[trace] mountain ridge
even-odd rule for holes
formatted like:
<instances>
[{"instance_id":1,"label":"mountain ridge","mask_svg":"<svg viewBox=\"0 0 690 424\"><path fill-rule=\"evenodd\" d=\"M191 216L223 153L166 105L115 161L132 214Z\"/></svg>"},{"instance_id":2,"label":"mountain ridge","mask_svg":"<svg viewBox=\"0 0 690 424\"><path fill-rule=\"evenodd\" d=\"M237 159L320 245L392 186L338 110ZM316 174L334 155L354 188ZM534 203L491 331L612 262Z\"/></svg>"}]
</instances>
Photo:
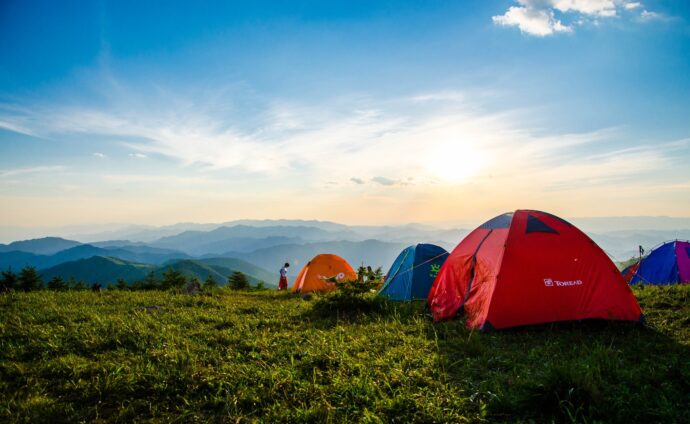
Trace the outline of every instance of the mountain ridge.
<instances>
[{"instance_id":1,"label":"mountain ridge","mask_svg":"<svg viewBox=\"0 0 690 424\"><path fill-rule=\"evenodd\" d=\"M0 252L20 251L29 253L49 255L82 244L81 242L65 239L61 237L50 236L46 237L15 241L8 244L0 244Z\"/></svg>"},{"instance_id":2,"label":"mountain ridge","mask_svg":"<svg viewBox=\"0 0 690 424\"><path fill-rule=\"evenodd\" d=\"M45 283L57 275L67 281L71 278L91 284L98 283L105 285L116 283L118 279L122 279L129 284L142 280L152 271L159 280L167 270L172 269L181 272L187 279L196 278L203 282L211 275L215 278L219 285L224 285L231 274L236 271L243 272L254 286L262 280L266 286L275 287L276 283L270 279L271 273L250 263L234 258L213 258L214 260L202 260L186 259L176 260L160 265L155 265L135 262L112 257L94 256L89 258L85 258L63 263L40 271Z\"/></svg>"}]
</instances>

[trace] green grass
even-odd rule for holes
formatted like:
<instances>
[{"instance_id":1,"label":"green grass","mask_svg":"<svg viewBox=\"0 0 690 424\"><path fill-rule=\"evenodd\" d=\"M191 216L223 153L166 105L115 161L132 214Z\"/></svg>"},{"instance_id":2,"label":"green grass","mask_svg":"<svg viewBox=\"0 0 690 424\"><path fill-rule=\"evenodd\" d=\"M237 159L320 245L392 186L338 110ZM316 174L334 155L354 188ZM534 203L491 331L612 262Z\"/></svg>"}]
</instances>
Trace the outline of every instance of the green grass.
<instances>
[{"instance_id":1,"label":"green grass","mask_svg":"<svg viewBox=\"0 0 690 424\"><path fill-rule=\"evenodd\" d=\"M419 305L393 304L378 300L351 301L316 298L306 300L275 292L235 293L223 290L212 296L190 296L161 292L52 292L16 293L0 297L0 422L127 422L136 421L227 422L531 422L690 422L690 286L666 288L634 288L648 318L648 328L618 323L581 323L557 324L484 334L466 331L461 321L433 324Z\"/></svg>"}]
</instances>

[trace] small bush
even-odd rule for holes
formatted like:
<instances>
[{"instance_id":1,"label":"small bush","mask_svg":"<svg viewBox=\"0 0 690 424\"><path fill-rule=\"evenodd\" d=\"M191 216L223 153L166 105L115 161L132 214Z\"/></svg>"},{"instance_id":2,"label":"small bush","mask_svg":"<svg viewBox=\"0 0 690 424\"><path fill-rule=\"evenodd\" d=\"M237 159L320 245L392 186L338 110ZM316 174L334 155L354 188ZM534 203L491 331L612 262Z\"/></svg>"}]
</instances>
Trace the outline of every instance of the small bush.
<instances>
[{"instance_id":1,"label":"small bush","mask_svg":"<svg viewBox=\"0 0 690 424\"><path fill-rule=\"evenodd\" d=\"M161 288L165 290L170 289L182 289L187 283L187 281L180 271L170 268L162 274L162 279L161 284Z\"/></svg>"},{"instance_id":2,"label":"small bush","mask_svg":"<svg viewBox=\"0 0 690 424\"><path fill-rule=\"evenodd\" d=\"M129 288L128 284L127 283L124 279L120 278L118 278L118 279L115 286L117 290L128 290Z\"/></svg>"},{"instance_id":3,"label":"small bush","mask_svg":"<svg viewBox=\"0 0 690 424\"><path fill-rule=\"evenodd\" d=\"M214 291L219 288L219 284L213 276L213 275L209 274L202 286L203 291L208 293Z\"/></svg>"},{"instance_id":4,"label":"small bush","mask_svg":"<svg viewBox=\"0 0 690 424\"><path fill-rule=\"evenodd\" d=\"M235 290L247 290L250 286L249 281L245 274L236 270L229 278L228 281L228 285L230 289Z\"/></svg>"},{"instance_id":5,"label":"small bush","mask_svg":"<svg viewBox=\"0 0 690 424\"><path fill-rule=\"evenodd\" d=\"M48 282L47 287L48 289L62 291L66 290L69 288L67 284L63 279L63 278L59 276L55 276Z\"/></svg>"},{"instance_id":6,"label":"small bush","mask_svg":"<svg viewBox=\"0 0 690 424\"><path fill-rule=\"evenodd\" d=\"M3 271L0 280L0 292L9 291L17 288L18 284L18 278L17 274L10 269L6 270L8 271Z\"/></svg>"},{"instance_id":7,"label":"small bush","mask_svg":"<svg viewBox=\"0 0 690 424\"><path fill-rule=\"evenodd\" d=\"M358 318L369 313L376 313L382 311L386 305L386 301L374 294L380 283L376 280L360 281L356 280L335 281L337 291L318 297L312 308L311 313L318 317L325 318L331 317L347 319Z\"/></svg>"},{"instance_id":8,"label":"small bush","mask_svg":"<svg viewBox=\"0 0 690 424\"><path fill-rule=\"evenodd\" d=\"M335 296L338 297L348 298L353 297L362 297L370 293L375 292L380 285L379 281L370 279L365 281L357 280L350 280L336 281L335 284L337 288Z\"/></svg>"},{"instance_id":9,"label":"small bush","mask_svg":"<svg viewBox=\"0 0 690 424\"><path fill-rule=\"evenodd\" d=\"M18 286L21 290L26 291L32 291L42 289L43 283L41 276L38 272L34 266L28 266L23 268L19 275L18 282Z\"/></svg>"}]
</instances>

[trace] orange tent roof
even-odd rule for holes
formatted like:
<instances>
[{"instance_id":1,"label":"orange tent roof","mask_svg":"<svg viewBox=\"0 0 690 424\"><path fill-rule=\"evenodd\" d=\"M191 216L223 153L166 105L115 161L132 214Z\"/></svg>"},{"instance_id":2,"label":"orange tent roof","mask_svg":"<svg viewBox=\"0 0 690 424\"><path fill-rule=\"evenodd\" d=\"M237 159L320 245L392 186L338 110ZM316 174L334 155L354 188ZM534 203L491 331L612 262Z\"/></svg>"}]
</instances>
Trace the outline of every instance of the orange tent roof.
<instances>
[{"instance_id":1,"label":"orange tent roof","mask_svg":"<svg viewBox=\"0 0 690 424\"><path fill-rule=\"evenodd\" d=\"M357 279L357 275L351 266L342 258L333 254L321 254L316 256L303 267L296 279L291 289L293 293L298 292L302 293L315 292L327 292L337 289L333 281L341 281Z\"/></svg>"}]
</instances>

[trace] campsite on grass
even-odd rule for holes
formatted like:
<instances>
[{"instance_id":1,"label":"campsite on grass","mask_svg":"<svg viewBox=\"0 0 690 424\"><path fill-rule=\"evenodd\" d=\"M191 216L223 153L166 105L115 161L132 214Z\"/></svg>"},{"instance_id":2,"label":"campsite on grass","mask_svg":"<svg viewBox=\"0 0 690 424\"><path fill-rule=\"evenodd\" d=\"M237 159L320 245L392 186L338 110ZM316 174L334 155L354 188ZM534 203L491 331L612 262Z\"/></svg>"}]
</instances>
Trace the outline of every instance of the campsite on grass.
<instances>
[{"instance_id":1,"label":"campsite on grass","mask_svg":"<svg viewBox=\"0 0 690 424\"><path fill-rule=\"evenodd\" d=\"M420 243L401 250L386 273L361 265L357 272L346 260L335 254L319 254L308 260L286 290L278 291L235 271L219 284L210 273L202 285L196 275L168 269L158 281L152 272L141 283L110 285L89 290L52 279L43 290L41 275L29 266L16 276L11 270L3 272L0 327L1 417L10 422L22 416L34 421L216 420L286 422L361 422L376 417L376 421L433 422L529 420L630 422L635 421L683 422L690 418L686 389L690 380L690 285L687 280L667 281L668 272L656 273L660 279L630 286L623 276L684 262L685 244L673 240L648 253L634 272L619 269L600 247L570 222L542 211L519 210L494 217L467 234L450 253L436 245ZM674 260L657 260L660 251Z\"/></svg>"}]
</instances>

